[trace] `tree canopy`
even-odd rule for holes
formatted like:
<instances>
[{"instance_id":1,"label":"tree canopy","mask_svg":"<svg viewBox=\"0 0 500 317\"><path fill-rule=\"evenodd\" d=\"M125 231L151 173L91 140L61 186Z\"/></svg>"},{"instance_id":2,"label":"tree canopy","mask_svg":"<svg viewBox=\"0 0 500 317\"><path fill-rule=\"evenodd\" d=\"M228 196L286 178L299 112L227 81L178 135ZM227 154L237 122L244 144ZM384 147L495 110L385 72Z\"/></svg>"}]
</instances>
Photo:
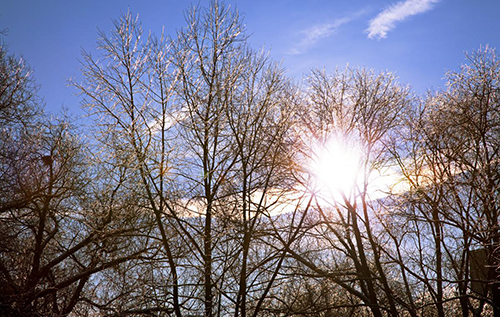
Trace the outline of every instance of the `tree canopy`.
<instances>
[{"instance_id":1,"label":"tree canopy","mask_svg":"<svg viewBox=\"0 0 500 317\"><path fill-rule=\"evenodd\" d=\"M115 21L112 33L99 32L96 53L83 52L82 82L73 82L90 117L85 128L69 117L52 118L43 114L43 102L37 95L37 87L25 62L9 54L3 42L0 46L0 314L7 316L400 316L500 316L500 226L500 64L495 49L485 46L469 54L459 71L446 73L447 87L419 97L391 73L350 67L333 71L313 70L301 85L287 76L285 69L264 51L250 47L243 22L237 11L215 0L209 7L193 7L186 13L186 26L171 36L144 32L140 22L130 11Z\"/></svg>"}]
</instances>

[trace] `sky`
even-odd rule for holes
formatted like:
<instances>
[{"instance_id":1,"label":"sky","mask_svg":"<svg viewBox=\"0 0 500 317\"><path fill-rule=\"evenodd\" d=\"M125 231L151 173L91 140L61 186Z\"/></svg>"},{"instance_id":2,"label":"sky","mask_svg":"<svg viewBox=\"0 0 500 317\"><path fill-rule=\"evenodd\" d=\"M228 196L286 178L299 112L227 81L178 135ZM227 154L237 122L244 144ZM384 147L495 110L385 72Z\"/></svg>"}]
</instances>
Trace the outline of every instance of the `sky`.
<instances>
[{"instance_id":1,"label":"sky","mask_svg":"<svg viewBox=\"0 0 500 317\"><path fill-rule=\"evenodd\" d=\"M390 71L395 73L400 83L410 85L417 94L439 90L445 86L444 76L447 71L456 71L465 61L465 54L486 45L500 50L500 1L496 0L246 0L227 0L223 2L237 9L242 17L251 47L268 49L272 59L281 62L289 75L299 82L313 69L324 69L328 72L334 72L336 68L361 67L372 69L377 72ZM68 85L68 79L81 80L81 50L93 52L99 30L109 34L115 20L128 11L139 16L143 29L159 35L163 30L174 37L176 30L185 26L185 12L193 5L207 6L210 0L101 0L73 1L63 0L0 0L0 30L7 29L7 34L0 37L8 46L10 52L24 58L33 70L35 79L40 86L40 95L44 98L47 113L58 115L64 108L73 115L83 115L80 105L81 100L75 88Z\"/></svg>"}]
</instances>

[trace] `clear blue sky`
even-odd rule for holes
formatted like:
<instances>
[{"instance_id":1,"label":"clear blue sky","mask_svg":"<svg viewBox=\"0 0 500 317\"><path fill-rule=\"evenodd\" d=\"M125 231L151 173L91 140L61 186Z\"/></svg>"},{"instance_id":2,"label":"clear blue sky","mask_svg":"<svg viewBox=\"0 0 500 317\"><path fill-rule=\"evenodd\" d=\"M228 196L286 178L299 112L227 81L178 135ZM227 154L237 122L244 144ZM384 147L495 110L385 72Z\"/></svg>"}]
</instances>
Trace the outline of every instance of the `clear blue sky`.
<instances>
[{"instance_id":1,"label":"clear blue sky","mask_svg":"<svg viewBox=\"0 0 500 317\"><path fill-rule=\"evenodd\" d=\"M349 65L396 72L400 82L410 84L417 93L423 93L428 89L436 89L444 86L443 76L446 70L457 70L464 61L464 52L469 52L487 44L500 50L500 1L495 0L252 0L226 0L225 3L236 7L244 17L250 44L255 48L264 47L271 50L272 58L282 62L289 74L299 80L313 68L323 68L330 71ZM34 75L41 88L40 93L47 103L47 112L58 113L63 106L69 109L70 113L81 114L79 97L75 96L76 89L67 86L67 78L80 78L80 66L81 48L91 52L96 42L98 29L107 32L112 28L112 21L130 9L133 14L139 14L144 29L159 34L163 25L167 33L174 35L176 30L185 25L184 12L193 4L207 5L209 0L124 0L85 1L53 0L38 1L18 0L2 0L0 7L0 29L8 28L8 36L1 36L8 45L11 52L24 57L34 70Z\"/></svg>"}]
</instances>

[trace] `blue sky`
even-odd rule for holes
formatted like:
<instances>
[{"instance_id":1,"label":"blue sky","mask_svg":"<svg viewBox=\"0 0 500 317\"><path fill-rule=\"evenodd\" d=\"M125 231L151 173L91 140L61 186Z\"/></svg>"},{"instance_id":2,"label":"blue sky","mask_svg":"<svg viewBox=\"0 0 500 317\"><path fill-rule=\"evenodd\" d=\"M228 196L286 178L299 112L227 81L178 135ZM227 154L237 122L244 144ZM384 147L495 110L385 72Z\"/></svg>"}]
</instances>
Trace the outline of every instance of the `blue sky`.
<instances>
[{"instance_id":1,"label":"blue sky","mask_svg":"<svg viewBox=\"0 0 500 317\"><path fill-rule=\"evenodd\" d=\"M269 50L272 58L283 63L289 74L299 81L313 68L323 68L332 73L336 67L343 68L348 64L354 67L372 68L376 71L388 70L396 73L400 82L409 84L418 93L423 93L428 89L437 89L444 86L444 73L448 70L457 70L465 60L464 53L478 49L483 44L500 49L500 1L496 0L255 0L226 0L225 3L237 8L243 17L250 43L255 48L264 47ZM112 21L130 9L133 14L139 14L144 29L159 34L164 26L166 33L174 35L176 30L185 25L184 12L193 4L208 5L208 0L193 1L189 0L125 0L86 1L50 0L41 1L15 0L3 0L0 11L0 29L8 29L8 35L2 37L11 52L24 57L34 70L34 75L41 88L40 93L46 102L48 112L57 114L63 106L74 114L80 114L80 98L74 95L77 90L67 86L67 78L80 78L80 67L81 49L92 51L95 45L98 29L107 32L112 28Z\"/></svg>"}]
</instances>

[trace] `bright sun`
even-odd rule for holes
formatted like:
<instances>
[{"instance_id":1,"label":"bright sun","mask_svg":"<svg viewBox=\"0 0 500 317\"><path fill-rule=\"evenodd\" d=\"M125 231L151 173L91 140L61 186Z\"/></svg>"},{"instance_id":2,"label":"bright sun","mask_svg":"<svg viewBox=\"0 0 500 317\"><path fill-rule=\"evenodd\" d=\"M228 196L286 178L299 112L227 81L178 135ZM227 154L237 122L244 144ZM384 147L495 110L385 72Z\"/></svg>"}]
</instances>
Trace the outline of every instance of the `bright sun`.
<instances>
[{"instance_id":1,"label":"bright sun","mask_svg":"<svg viewBox=\"0 0 500 317\"><path fill-rule=\"evenodd\" d=\"M364 165L366 158L363 148L354 140L348 138L332 137L322 144L315 146L313 157L310 163L310 168L315 178L315 188L322 198L339 202L343 202L345 198L351 200L356 199L361 190L367 189L365 193L369 199L376 199L387 195L388 190L396 183L396 174L389 167L382 171L378 170L373 170L369 171L365 170Z\"/></svg>"},{"instance_id":2,"label":"bright sun","mask_svg":"<svg viewBox=\"0 0 500 317\"><path fill-rule=\"evenodd\" d=\"M359 146L353 142L351 142L347 139L331 138L326 142L316 147L311 164L311 168L316 180L316 186L322 194L345 195L349 197L352 195L361 175L362 159L363 152Z\"/></svg>"}]
</instances>

